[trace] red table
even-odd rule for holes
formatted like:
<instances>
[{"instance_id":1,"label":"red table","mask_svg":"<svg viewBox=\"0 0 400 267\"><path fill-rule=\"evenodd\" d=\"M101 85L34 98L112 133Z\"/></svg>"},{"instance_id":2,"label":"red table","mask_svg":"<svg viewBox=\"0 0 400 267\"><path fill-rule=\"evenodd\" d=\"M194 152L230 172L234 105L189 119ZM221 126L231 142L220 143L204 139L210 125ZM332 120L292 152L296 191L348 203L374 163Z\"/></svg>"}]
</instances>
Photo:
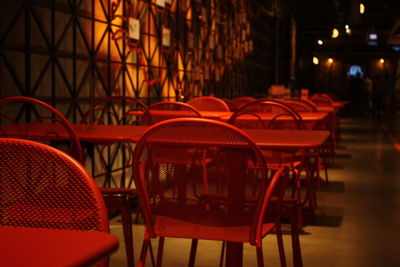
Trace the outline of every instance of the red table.
<instances>
[{"instance_id":1,"label":"red table","mask_svg":"<svg viewBox=\"0 0 400 267\"><path fill-rule=\"evenodd\" d=\"M39 266L43 267L48 266L87 266L95 263L115 251L118 246L118 241L116 237L108 233L93 231L81 231L35 228L0 226L0 266Z\"/></svg>"},{"instance_id":2,"label":"red table","mask_svg":"<svg viewBox=\"0 0 400 267\"><path fill-rule=\"evenodd\" d=\"M330 135L329 131L288 130L259 129L243 129L262 149L280 149L296 151L302 149L311 149L316 148L322 145ZM97 143L112 143L128 141L136 143L140 136L149 126L108 125L97 125L73 124L79 139L84 142ZM35 127L35 131L29 131L29 136L35 139L41 139L64 140L69 137L65 131L63 134L63 128L58 124L42 123L40 127ZM18 128L14 126L1 126L7 133L9 137L19 137L20 131L29 126L29 124L19 124ZM56 130L60 136L42 136L51 129Z\"/></svg>"},{"instance_id":3,"label":"red table","mask_svg":"<svg viewBox=\"0 0 400 267\"><path fill-rule=\"evenodd\" d=\"M329 115L329 111L327 112L299 112L299 114L303 120L307 127L307 129L313 129L316 124L326 119ZM156 117L158 121L167 119L172 118L181 117L185 117L185 112L181 111L161 110L149 110L151 116ZM218 120L226 122L231 118L233 112L209 111L199 111L202 117L205 118ZM248 115L240 116L239 120L249 121L253 121L257 120L254 116ZM265 121L271 120L276 114L269 113L265 113L261 118ZM133 116L141 116L145 115L143 111L132 111L128 113ZM288 120L284 117L281 117L277 120Z\"/></svg>"}]
</instances>

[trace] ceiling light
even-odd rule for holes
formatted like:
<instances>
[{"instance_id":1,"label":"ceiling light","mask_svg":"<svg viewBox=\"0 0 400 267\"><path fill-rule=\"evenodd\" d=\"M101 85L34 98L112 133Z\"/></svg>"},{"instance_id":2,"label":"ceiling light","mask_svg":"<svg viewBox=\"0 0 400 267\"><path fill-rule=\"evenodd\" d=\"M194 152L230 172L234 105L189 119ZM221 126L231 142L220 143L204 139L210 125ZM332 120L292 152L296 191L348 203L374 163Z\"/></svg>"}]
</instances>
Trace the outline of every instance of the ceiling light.
<instances>
[{"instance_id":1,"label":"ceiling light","mask_svg":"<svg viewBox=\"0 0 400 267\"><path fill-rule=\"evenodd\" d=\"M317 42L320 46L321 44L322 46L323 42L322 40L318 40Z\"/></svg>"},{"instance_id":2,"label":"ceiling light","mask_svg":"<svg viewBox=\"0 0 400 267\"><path fill-rule=\"evenodd\" d=\"M365 12L365 5L362 3L360 3L360 14L364 14Z\"/></svg>"},{"instance_id":3,"label":"ceiling light","mask_svg":"<svg viewBox=\"0 0 400 267\"><path fill-rule=\"evenodd\" d=\"M313 64L318 65L319 64L319 60L317 56L316 58L314 55L313 60Z\"/></svg>"},{"instance_id":4,"label":"ceiling light","mask_svg":"<svg viewBox=\"0 0 400 267\"><path fill-rule=\"evenodd\" d=\"M379 60L381 64L384 64L385 60L382 58Z\"/></svg>"},{"instance_id":5,"label":"ceiling light","mask_svg":"<svg viewBox=\"0 0 400 267\"><path fill-rule=\"evenodd\" d=\"M332 58L328 58L328 63L332 64L334 60Z\"/></svg>"},{"instance_id":6,"label":"ceiling light","mask_svg":"<svg viewBox=\"0 0 400 267\"><path fill-rule=\"evenodd\" d=\"M339 36L339 32L337 28L333 28L331 37L333 38L337 38Z\"/></svg>"}]
</instances>

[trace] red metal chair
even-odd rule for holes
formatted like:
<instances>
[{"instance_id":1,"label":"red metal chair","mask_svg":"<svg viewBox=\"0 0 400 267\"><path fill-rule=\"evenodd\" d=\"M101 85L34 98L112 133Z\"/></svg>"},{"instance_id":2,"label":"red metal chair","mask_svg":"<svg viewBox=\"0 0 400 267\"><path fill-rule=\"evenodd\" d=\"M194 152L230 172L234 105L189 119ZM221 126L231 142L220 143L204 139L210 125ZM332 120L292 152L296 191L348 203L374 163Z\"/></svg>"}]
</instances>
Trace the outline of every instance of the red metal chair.
<instances>
[{"instance_id":1,"label":"red metal chair","mask_svg":"<svg viewBox=\"0 0 400 267\"><path fill-rule=\"evenodd\" d=\"M256 98L252 97L239 97L232 100L240 109L241 106L254 101L257 100Z\"/></svg>"},{"instance_id":2,"label":"red metal chair","mask_svg":"<svg viewBox=\"0 0 400 267\"><path fill-rule=\"evenodd\" d=\"M228 122L229 123L240 128L249 129L259 128L262 129L294 129L298 130L305 129L303 122L299 114L288 106L276 100L264 99L259 99L242 106L234 113ZM289 153L278 151L263 150L263 153L266 158L270 168L278 169L281 166L288 166L294 173L295 184L297 185L297 189L300 189L300 181L299 181L302 164L305 155L303 151L296 153ZM300 191L296 193L300 194Z\"/></svg>"},{"instance_id":3,"label":"red metal chair","mask_svg":"<svg viewBox=\"0 0 400 267\"><path fill-rule=\"evenodd\" d=\"M18 138L39 140L57 147L61 149L65 149L67 153L71 155L79 161L83 163L82 149L78 138L71 124L58 110L44 102L34 98L21 96L14 96L0 99L0 137L10 137L10 134L5 126L14 125L19 131ZM67 132L69 136L69 142L52 142L48 140L47 136L51 135L53 140L55 136L59 136L61 132ZM47 131L44 131L40 123L47 123L45 122L55 124L52 128ZM41 136L36 136L35 138L29 137L36 132L41 132ZM25 124L29 123L29 127L19 127L20 124Z\"/></svg>"},{"instance_id":4,"label":"red metal chair","mask_svg":"<svg viewBox=\"0 0 400 267\"><path fill-rule=\"evenodd\" d=\"M235 112L233 114L229 120L228 123L238 126L240 128L250 128L273 129L305 129L301 116L294 110L280 101L268 99L260 99L250 102L242 106Z\"/></svg>"},{"instance_id":5,"label":"red metal chair","mask_svg":"<svg viewBox=\"0 0 400 267\"><path fill-rule=\"evenodd\" d=\"M1 177L0 196L1 215L0 226L13 226L37 228L46 228L109 232L108 220L104 203L98 188L93 179L84 167L71 157L63 152L47 145L27 140L20 139L0 138L0 161ZM108 266L108 259L100 261L99 265Z\"/></svg>"},{"instance_id":6,"label":"red metal chair","mask_svg":"<svg viewBox=\"0 0 400 267\"><path fill-rule=\"evenodd\" d=\"M232 100L226 99L222 99L228 106L230 111L233 112L234 112L238 109L238 105L234 102Z\"/></svg>"},{"instance_id":7,"label":"red metal chair","mask_svg":"<svg viewBox=\"0 0 400 267\"><path fill-rule=\"evenodd\" d=\"M283 103L295 110L297 112L317 112L316 106L313 106L301 99L286 99L282 101L284 102Z\"/></svg>"},{"instance_id":8,"label":"red metal chair","mask_svg":"<svg viewBox=\"0 0 400 267\"><path fill-rule=\"evenodd\" d=\"M289 98L291 99L287 99L284 101L288 100L289 101L293 101L302 103L308 107L311 112L318 112L317 107L315 103L307 99L299 98Z\"/></svg>"},{"instance_id":9,"label":"red metal chair","mask_svg":"<svg viewBox=\"0 0 400 267\"><path fill-rule=\"evenodd\" d=\"M134 254L132 224L132 214L136 193L136 189L132 188L133 182L130 163L132 158L133 148L131 143L118 143L116 144L97 145L94 147L90 147L93 160L92 162L101 163L96 166L93 164L92 168L101 166L96 177L104 177L101 189L109 214L120 212L123 230L125 245L125 249L128 266L134 266ZM121 125L137 125L150 124L151 119L148 117L147 106L139 100L131 97L123 96L112 96L99 100L83 117L81 122L83 123ZM139 111L145 113L142 115L132 115L131 111Z\"/></svg>"},{"instance_id":10,"label":"red metal chair","mask_svg":"<svg viewBox=\"0 0 400 267\"><path fill-rule=\"evenodd\" d=\"M228 122L240 128L247 129L277 129L300 130L306 129L299 114L294 110L280 101L267 99L259 99L242 106L234 113ZM288 167L292 172L293 186L291 196L285 199L289 207L289 216L292 222L293 250L298 242L298 230L301 229L302 219L302 213L301 206L307 203L313 203L313 182L311 178L311 173L307 172L307 180L306 192L303 197L300 177L302 169L306 161L307 157L306 151L300 151L294 152L266 150L263 149L262 152L268 164L269 169L276 170L283 166ZM292 210L295 210L296 215L294 218ZM297 203L293 202L293 199L297 199Z\"/></svg>"},{"instance_id":11,"label":"red metal chair","mask_svg":"<svg viewBox=\"0 0 400 267\"><path fill-rule=\"evenodd\" d=\"M219 121L194 118L181 118L161 122L151 127L142 135L135 148L133 160L134 178L146 227L139 265L144 267L150 240L159 237L158 257L157 264L161 265L165 237L186 238L192 239L192 245L189 266L194 265L198 239L204 239L231 242L248 243L256 247L258 266L263 266L262 238L275 228L276 232L282 267L286 265L279 217L280 206L287 180L287 170L284 166L269 180L265 160L259 148L245 133L235 127ZM162 162L155 158L154 152L158 147L178 149L191 152L186 154L191 156L186 163L169 161ZM202 171L196 163L203 161L205 154L209 155L213 162L206 165L207 176L200 175ZM264 221L266 213L274 215L269 222ZM271 196L275 196L274 204L270 203Z\"/></svg>"},{"instance_id":12,"label":"red metal chair","mask_svg":"<svg viewBox=\"0 0 400 267\"><path fill-rule=\"evenodd\" d=\"M330 97L324 94L315 94L309 99L318 106L332 106L333 101L332 100Z\"/></svg>"},{"instance_id":13,"label":"red metal chair","mask_svg":"<svg viewBox=\"0 0 400 267\"><path fill-rule=\"evenodd\" d=\"M187 103L193 106L198 110L201 111L216 111L229 112L230 110L228 105L221 99L214 97L208 96L205 96L201 97L197 97L190 100Z\"/></svg>"},{"instance_id":14,"label":"red metal chair","mask_svg":"<svg viewBox=\"0 0 400 267\"><path fill-rule=\"evenodd\" d=\"M132 111L141 111L147 114L148 107L143 102L138 99L132 97L126 96L112 96L101 99L95 103L94 107L84 114L81 120L81 123L88 124L99 124L122 125L124 124L129 125L138 125L151 124L146 116L136 116L129 113Z\"/></svg>"},{"instance_id":15,"label":"red metal chair","mask_svg":"<svg viewBox=\"0 0 400 267\"><path fill-rule=\"evenodd\" d=\"M321 148L319 152L315 154L315 155L319 161L321 156L323 162L319 164L321 168L325 170L325 178L328 182L328 166L329 160L328 158L334 155L334 151L335 143L332 135L331 135L328 142ZM303 99L287 99L283 102L298 112L318 112L315 104L309 100ZM334 123L332 120L331 114L327 119L317 125L314 129L324 130L328 130L332 132L334 131L333 128ZM318 172L318 177L320 176Z\"/></svg>"},{"instance_id":16,"label":"red metal chair","mask_svg":"<svg viewBox=\"0 0 400 267\"><path fill-rule=\"evenodd\" d=\"M173 101L162 101L153 104L149 106L148 114L147 117L151 118L152 123L156 123L168 119L186 117L201 117L200 112L196 108L189 104L181 102ZM158 114L157 111L162 111Z\"/></svg>"}]
</instances>

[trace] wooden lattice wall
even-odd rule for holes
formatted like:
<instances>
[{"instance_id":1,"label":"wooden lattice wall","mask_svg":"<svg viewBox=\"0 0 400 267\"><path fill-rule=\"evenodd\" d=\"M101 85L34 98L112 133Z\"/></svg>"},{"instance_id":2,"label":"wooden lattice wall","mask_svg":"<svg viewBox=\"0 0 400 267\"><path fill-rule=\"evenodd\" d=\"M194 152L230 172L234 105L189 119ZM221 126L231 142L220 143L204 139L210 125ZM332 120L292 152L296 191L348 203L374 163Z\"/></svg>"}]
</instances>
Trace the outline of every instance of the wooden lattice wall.
<instances>
[{"instance_id":1,"label":"wooden lattice wall","mask_svg":"<svg viewBox=\"0 0 400 267\"><path fill-rule=\"evenodd\" d=\"M32 96L46 101L62 111L72 121L76 122L97 98L112 95L127 95L139 98L148 104L161 100L183 100L192 96L211 95L229 98L265 90L273 82L275 41L274 24L275 19L263 11L273 1L223 0L25 0L3 0L0 4L1 15L0 32L0 97L15 95ZM140 26L139 38L129 33L129 25L136 19ZM163 38L169 29L170 35L169 46Z\"/></svg>"}]
</instances>

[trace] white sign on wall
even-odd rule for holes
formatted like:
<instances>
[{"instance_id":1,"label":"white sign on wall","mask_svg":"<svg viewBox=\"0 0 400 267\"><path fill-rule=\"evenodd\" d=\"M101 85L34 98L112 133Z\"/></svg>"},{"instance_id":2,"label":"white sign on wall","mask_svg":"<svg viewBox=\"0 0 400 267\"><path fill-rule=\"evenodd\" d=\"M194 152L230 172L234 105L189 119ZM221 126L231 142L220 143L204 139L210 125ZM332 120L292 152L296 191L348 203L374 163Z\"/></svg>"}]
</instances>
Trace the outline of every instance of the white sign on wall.
<instances>
[{"instance_id":1,"label":"white sign on wall","mask_svg":"<svg viewBox=\"0 0 400 267\"><path fill-rule=\"evenodd\" d=\"M171 30L168 28L163 27L162 30L162 45L165 47L170 47L171 41Z\"/></svg>"},{"instance_id":2,"label":"white sign on wall","mask_svg":"<svg viewBox=\"0 0 400 267\"><path fill-rule=\"evenodd\" d=\"M140 37L140 22L139 20L132 17L129 17L129 26L128 37L134 41L139 41Z\"/></svg>"}]
</instances>

